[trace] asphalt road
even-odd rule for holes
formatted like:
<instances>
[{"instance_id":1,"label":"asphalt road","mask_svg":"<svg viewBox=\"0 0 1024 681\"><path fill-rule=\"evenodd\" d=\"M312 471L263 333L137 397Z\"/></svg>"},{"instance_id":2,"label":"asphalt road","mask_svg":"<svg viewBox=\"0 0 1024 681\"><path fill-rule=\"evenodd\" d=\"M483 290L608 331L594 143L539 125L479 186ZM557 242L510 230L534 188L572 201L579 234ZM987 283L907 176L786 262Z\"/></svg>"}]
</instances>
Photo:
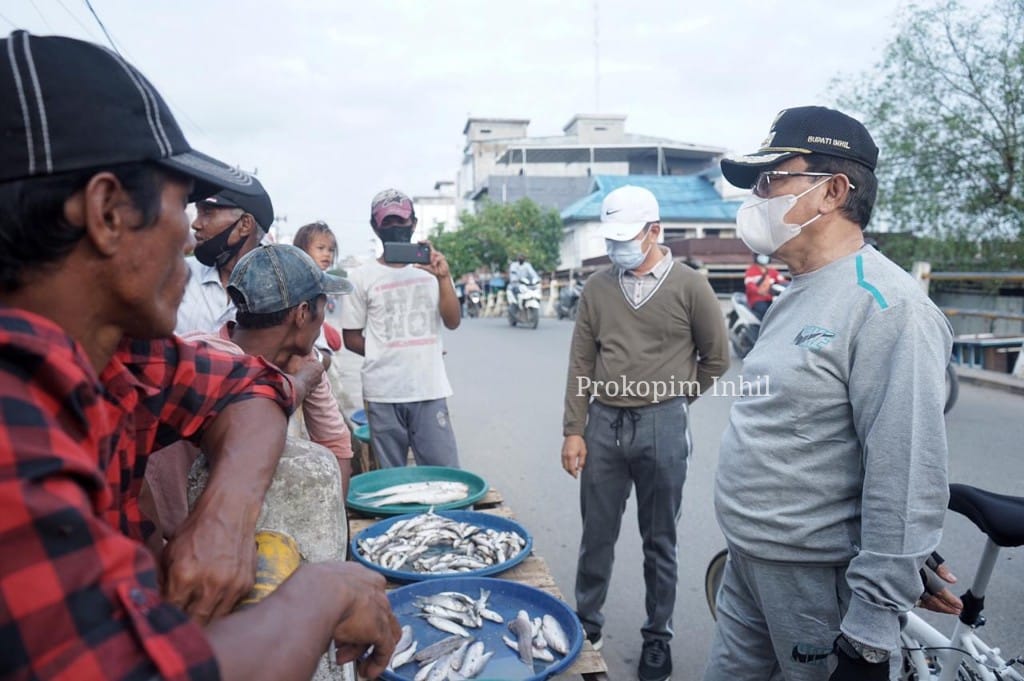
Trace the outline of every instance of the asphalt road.
<instances>
[{"instance_id":1,"label":"asphalt road","mask_svg":"<svg viewBox=\"0 0 1024 681\"><path fill-rule=\"evenodd\" d=\"M466 319L457 331L446 334L447 368L455 394L449 401L463 467L480 474L501 491L518 518L534 535L536 552L548 562L556 580L571 605L579 534L578 483L560 468L562 401L572 323L543 318L537 330L510 328L503 319ZM690 464L679 534L680 566L672 649L676 680L700 679L714 626L704 598L703 578L708 560L725 545L712 509L712 487L719 439L727 421L731 398L716 397L699 400L691 410L695 448ZM959 401L947 420L950 449L950 479L1009 494L1024 494L1024 397L962 384ZM635 679L644 618L642 560L635 508L631 499L617 547L617 557L607 604L604 654L613 680ZM988 643L1001 646L1006 654L1024 654L1024 615L1016 605L1024 601L1024 548L1002 553L988 593L988 624L981 633ZM964 517L949 513L941 550L965 587L975 570L984 538ZM946 633L954 626L951 617L932 619ZM737 359L729 374L742 373L742 365Z\"/></svg>"}]
</instances>

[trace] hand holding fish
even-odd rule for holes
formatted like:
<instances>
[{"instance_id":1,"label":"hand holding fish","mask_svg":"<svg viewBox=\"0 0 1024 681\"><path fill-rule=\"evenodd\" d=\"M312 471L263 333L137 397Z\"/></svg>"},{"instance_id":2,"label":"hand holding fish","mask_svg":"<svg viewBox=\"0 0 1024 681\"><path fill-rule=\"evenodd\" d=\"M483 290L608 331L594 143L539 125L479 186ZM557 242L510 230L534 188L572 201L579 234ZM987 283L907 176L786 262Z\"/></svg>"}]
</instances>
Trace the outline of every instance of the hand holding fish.
<instances>
[{"instance_id":1,"label":"hand holding fish","mask_svg":"<svg viewBox=\"0 0 1024 681\"><path fill-rule=\"evenodd\" d=\"M584 467L587 455L587 450L585 442L582 436L578 435L567 435L564 440L561 457L563 469L573 477L577 478L580 472Z\"/></svg>"},{"instance_id":2,"label":"hand holding fish","mask_svg":"<svg viewBox=\"0 0 1024 681\"><path fill-rule=\"evenodd\" d=\"M310 564L307 568L333 569L344 586L335 591L345 599L332 635L336 645L336 660L340 664L359 659L359 671L364 678L375 678L387 667L397 643L402 635L400 626L390 606L385 589L385 579L380 575L368 569L350 562L330 562ZM369 653L365 658L359 658L369 649Z\"/></svg>"}]
</instances>

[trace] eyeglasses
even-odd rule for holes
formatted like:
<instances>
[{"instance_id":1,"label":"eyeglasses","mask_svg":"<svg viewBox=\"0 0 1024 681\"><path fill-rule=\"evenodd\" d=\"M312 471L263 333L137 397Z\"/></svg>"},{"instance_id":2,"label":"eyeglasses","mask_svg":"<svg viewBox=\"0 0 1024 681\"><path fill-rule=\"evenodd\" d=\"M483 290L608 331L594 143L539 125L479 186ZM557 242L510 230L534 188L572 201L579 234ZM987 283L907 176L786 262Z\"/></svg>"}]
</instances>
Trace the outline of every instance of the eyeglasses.
<instances>
[{"instance_id":1,"label":"eyeglasses","mask_svg":"<svg viewBox=\"0 0 1024 681\"><path fill-rule=\"evenodd\" d=\"M799 176L810 177L833 177L840 173L797 171L786 171L770 170L768 171L762 171L757 177L753 187L753 191L755 195L764 197L769 195L773 183L778 182L786 178ZM849 185L851 190L857 189L851 182Z\"/></svg>"}]
</instances>

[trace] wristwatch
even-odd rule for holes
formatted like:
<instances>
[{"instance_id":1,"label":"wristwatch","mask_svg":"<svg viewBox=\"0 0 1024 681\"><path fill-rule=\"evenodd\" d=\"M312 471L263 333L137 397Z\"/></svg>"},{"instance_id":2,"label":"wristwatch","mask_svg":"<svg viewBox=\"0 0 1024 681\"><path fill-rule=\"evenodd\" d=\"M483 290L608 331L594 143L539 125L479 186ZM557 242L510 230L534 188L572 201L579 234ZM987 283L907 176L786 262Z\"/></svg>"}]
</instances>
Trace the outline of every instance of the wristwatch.
<instances>
[{"instance_id":1,"label":"wristwatch","mask_svg":"<svg viewBox=\"0 0 1024 681\"><path fill-rule=\"evenodd\" d=\"M889 650L871 647L849 638L845 634L841 634L837 639L837 645L844 653L853 658L861 658L866 662L872 664L876 664L885 662L889 660L890 654Z\"/></svg>"}]
</instances>

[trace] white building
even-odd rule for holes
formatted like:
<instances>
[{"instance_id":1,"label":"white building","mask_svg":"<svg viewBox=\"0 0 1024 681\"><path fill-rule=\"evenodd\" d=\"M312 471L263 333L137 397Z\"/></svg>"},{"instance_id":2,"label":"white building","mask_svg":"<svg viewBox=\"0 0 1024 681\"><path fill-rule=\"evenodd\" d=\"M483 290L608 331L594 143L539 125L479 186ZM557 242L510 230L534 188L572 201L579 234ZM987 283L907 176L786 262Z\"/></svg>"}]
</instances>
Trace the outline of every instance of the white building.
<instances>
[{"instance_id":1,"label":"white building","mask_svg":"<svg viewBox=\"0 0 1024 681\"><path fill-rule=\"evenodd\" d=\"M458 225L458 219L456 210L455 183L449 180L440 180L434 184L435 195L412 196L415 212L418 221L416 230L413 237L414 240L423 240L428 238L438 227L443 225L443 231L454 231Z\"/></svg>"}]
</instances>

